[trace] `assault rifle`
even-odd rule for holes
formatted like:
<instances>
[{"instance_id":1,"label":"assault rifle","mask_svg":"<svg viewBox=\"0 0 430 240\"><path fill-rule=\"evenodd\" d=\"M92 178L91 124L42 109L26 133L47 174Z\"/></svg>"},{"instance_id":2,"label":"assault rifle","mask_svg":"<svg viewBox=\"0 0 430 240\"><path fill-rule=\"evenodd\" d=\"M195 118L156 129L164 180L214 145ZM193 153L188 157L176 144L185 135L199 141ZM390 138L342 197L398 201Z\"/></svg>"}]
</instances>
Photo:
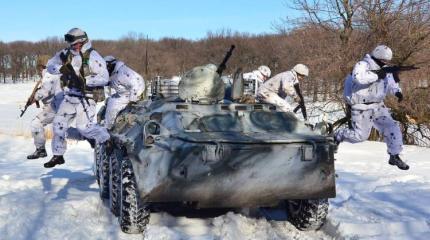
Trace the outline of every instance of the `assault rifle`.
<instances>
[{"instance_id":1,"label":"assault rifle","mask_svg":"<svg viewBox=\"0 0 430 240\"><path fill-rule=\"evenodd\" d=\"M35 101L35 97L36 91L40 89L39 85L40 86L42 81L41 80L37 81L35 86L34 87L31 94L27 100L26 104L25 105L23 110L21 110L21 112L20 116L21 118L26 111L28 107L34 103L35 103L37 108L40 108L40 105L38 101Z\"/></svg>"},{"instance_id":2,"label":"assault rifle","mask_svg":"<svg viewBox=\"0 0 430 240\"><path fill-rule=\"evenodd\" d=\"M421 68L414 66L416 65L410 65L408 66L385 66L378 70L372 70L372 72L373 72L379 75L379 74L384 73L392 73L395 81L398 82L400 81L399 74L400 72L404 71L408 71L420 69Z\"/></svg>"},{"instance_id":3,"label":"assault rifle","mask_svg":"<svg viewBox=\"0 0 430 240\"><path fill-rule=\"evenodd\" d=\"M226 69L226 64L229 59L230 58L235 47L235 45L231 45L230 49L229 50L226 54L223 60L219 66L218 67L216 72L221 76L223 71Z\"/></svg>"},{"instance_id":4,"label":"assault rifle","mask_svg":"<svg viewBox=\"0 0 430 240\"><path fill-rule=\"evenodd\" d=\"M301 91L299 84L294 84L294 88L300 100L299 104L293 111L295 114L300 108L302 113L302 114L305 121L307 120L307 114L305 105L304 98Z\"/></svg>"},{"instance_id":5,"label":"assault rifle","mask_svg":"<svg viewBox=\"0 0 430 240\"><path fill-rule=\"evenodd\" d=\"M60 73L62 74L60 78L62 85L62 86L73 87L82 91L82 93L85 93L85 83L84 79L81 75L81 74L77 75L72 65L71 66L72 56L69 49L66 53L62 52L60 55L60 58L63 64L63 65L60 69Z\"/></svg>"}]
</instances>

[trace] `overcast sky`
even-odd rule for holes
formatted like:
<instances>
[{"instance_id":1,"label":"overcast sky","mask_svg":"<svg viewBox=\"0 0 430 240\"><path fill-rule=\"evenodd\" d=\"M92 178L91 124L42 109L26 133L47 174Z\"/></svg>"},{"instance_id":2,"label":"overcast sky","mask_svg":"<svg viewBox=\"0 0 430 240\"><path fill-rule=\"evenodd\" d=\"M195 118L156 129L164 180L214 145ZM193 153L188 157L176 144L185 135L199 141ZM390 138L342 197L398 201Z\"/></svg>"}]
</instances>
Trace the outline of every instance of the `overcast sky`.
<instances>
[{"instance_id":1,"label":"overcast sky","mask_svg":"<svg viewBox=\"0 0 430 240\"><path fill-rule=\"evenodd\" d=\"M63 36L71 27L79 27L86 31L91 39L118 39L131 32L146 35L153 39L158 39L164 37L181 37L189 39L199 39L205 37L208 31L214 32L224 29L255 34L268 33L275 33L273 23L286 16L295 14L285 5L290 1L284 0L191 0L171 1L165 0L119 0L115 1L109 0L75 0L71 1L47 0L28 1L20 0L5 0L1 2L0 21L0 41L8 42L17 40L38 41L54 36Z\"/></svg>"}]
</instances>

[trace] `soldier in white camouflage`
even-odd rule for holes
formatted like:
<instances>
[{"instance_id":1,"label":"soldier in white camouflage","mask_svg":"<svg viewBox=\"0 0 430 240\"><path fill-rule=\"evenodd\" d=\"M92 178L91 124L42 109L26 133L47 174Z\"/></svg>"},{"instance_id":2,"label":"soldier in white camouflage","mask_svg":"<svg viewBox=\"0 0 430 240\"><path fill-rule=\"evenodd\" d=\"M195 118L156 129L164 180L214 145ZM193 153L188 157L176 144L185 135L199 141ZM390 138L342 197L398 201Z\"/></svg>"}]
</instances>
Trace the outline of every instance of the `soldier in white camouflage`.
<instances>
[{"instance_id":1,"label":"soldier in white camouflage","mask_svg":"<svg viewBox=\"0 0 430 240\"><path fill-rule=\"evenodd\" d=\"M303 64L296 64L292 70L283 72L278 74L271 78L265 81L260 87L258 91L257 96L260 101L272 104L276 106L280 111L287 112L292 112L293 110L292 106L282 97L278 94L289 96L298 102L299 98L294 85L297 85L302 80L309 75L309 71L308 67Z\"/></svg>"},{"instance_id":2,"label":"soldier in white camouflage","mask_svg":"<svg viewBox=\"0 0 430 240\"><path fill-rule=\"evenodd\" d=\"M388 163L396 166L402 170L408 170L409 166L401 159L399 155L403 148L402 134L400 128L399 123L392 118L389 108L385 106L384 101L385 97L390 94L396 96L399 102L404 98L399 84L395 81L392 73L387 73L383 71L378 71L391 61L393 54L391 49L384 45L378 45L370 54L366 54L363 59L355 65L352 72L346 79L344 89L344 97L347 103L351 108L351 127L342 129L335 132L335 136L337 143L344 142L357 143L367 140L373 126L382 135L387 146L387 151L390 156Z\"/></svg>"},{"instance_id":3,"label":"soldier in white camouflage","mask_svg":"<svg viewBox=\"0 0 430 240\"><path fill-rule=\"evenodd\" d=\"M48 61L47 68L48 72L55 75L61 75L61 81L64 87L65 97L53 121L53 125L54 135L52 145L53 156L50 161L45 163L43 167L50 168L58 164L62 164L65 162L63 156L66 150L67 145L65 137L68 130L72 122L76 122L76 128L83 137L94 140L98 143L106 142L110 137L106 129L96 123L95 115L96 107L96 101L103 101L104 93L99 91L108 83L109 76L104 59L93 49L86 33L78 28L72 28L65 36L65 41L71 46L56 53L55 56Z\"/></svg>"},{"instance_id":4,"label":"soldier in white camouflage","mask_svg":"<svg viewBox=\"0 0 430 240\"><path fill-rule=\"evenodd\" d=\"M254 87L252 95L256 97L257 97L257 93L259 88L264 82L265 81L270 78L271 74L271 71L269 67L264 65L261 65L258 69L251 72L245 73L243 73L243 79L249 81L253 81L254 83Z\"/></svg>"},{"instance_id":5,"label":"soldier in white camouflage","mask_svg":"<svg viewBox=\"0 0 430 240\"><path fill-rule=\"evenodd\" d=\"M34 101L41 101L43 105L42 111L33 119L30 126L32 135L36 148L35 152L27 156L27 159L34 159L46 157L47 153L45 148L46 140L45 135L45 131L44 127L52 122L59 107L64 97L60 82L60 77L57 75L53 75L47 72L46 68L46 64L50 56L43 55L38 57L38 68L41 73L42 79L41 86L36 92L34 96Z\"/></svg>"},{"instance_id":6,"label":"soldier in white camouflage","mask_svg":"<svg viewBox=\"0 0 430 240\"><path fill-rule=\"evenodd\" d=\"M115 93L108 99L106 108L105 119L105 127L109 129L111 128L113 124L118 113L122 110L129 104L133 102L137 102L141 97L145 89L145 83L143 77L133 70L124 64L124 62L118 60L112 56L107 56L103 59L105 59L110 77L109 86L115 90Z\"/></svg>"}]
</instances>

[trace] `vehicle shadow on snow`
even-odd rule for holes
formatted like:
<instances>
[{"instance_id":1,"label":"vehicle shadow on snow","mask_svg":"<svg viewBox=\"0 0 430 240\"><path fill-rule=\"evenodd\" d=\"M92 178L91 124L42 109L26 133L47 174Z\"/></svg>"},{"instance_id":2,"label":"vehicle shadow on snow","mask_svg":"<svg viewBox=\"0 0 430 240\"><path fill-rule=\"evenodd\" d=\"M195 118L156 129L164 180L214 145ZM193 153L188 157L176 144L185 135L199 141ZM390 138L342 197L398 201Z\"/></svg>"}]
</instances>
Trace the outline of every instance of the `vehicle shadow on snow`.
<instances>
[{"instance_id":1,"label":"vehicle shadow on snow","mask_svg":"<svg viewBox=\"0 0 430 240\"><path fill-rule=\"evenodd\" d=\"M233 208L207 208L197 209L192 205L177 203L158 203L151 205L151 212L165 212L172 216L178 217L197 218L212 218L216 217L221 216L231 211L235 212Z\"/></svg>"},{"instance_id":2,"label":"vehicle shadow on snow","mask_svg":"<svg viewBox=\"0 0 430 240\"><path fill-rule=\"evenodd\" d=\"M172 216L178 217L197 218L213 218L221 216L227 214L228 212L232 212L237 214L241 214L247 217L256 219L263 218L268 220L279 221L286 221L288 218L285 209L280 205L273 207L239 208L206 208L198 209L191 205L184 204L178 203L164 203L162 204L155 204L151 206L151 212L165 212Z\"/></svg>"},{"instance_id":3,"label":"vehicle shadow on snow","mask_svg":"<svg viewBox=\"0 0 430 240\"><path fill-rule=\"evenodd\" d=\"M57 197L51 200L67 199L68 195L70 189L74 189L85 192L98 192L98 188L91 188L91 185L94 184L95 180L94 176L91 174L84 173L90 169L79 171L71 171L67 169L54 169L49 172L45 174L41 175L41 180L44 192L49 192L53 190L52 183L52 179L66 179L67 181L65 185L57 192Z\"/></svg>"}]
</instances>

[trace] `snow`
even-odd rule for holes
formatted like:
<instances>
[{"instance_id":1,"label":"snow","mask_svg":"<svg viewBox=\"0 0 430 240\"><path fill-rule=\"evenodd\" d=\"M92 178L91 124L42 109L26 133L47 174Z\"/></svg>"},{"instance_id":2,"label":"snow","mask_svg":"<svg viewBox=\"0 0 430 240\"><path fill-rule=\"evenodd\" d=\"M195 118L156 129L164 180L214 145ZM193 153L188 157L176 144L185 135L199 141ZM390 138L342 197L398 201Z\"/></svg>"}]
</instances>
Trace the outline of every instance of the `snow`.
<instances>
[{"instance_id":1,"label":"snow","mask_svg":"<svg viewBox=\"0 0 430 240\"><path fill-rule=\"evenodd\" d=\"M401 156L411 167L409 171L402 171L388 164L385 144L378 142L367 142L356 144L342 143L336 156L337 188L337 197L330 200L330 206L327 222L320 231L300 232L286 221L285 213L277 209L244 209L211 217L203 216L197 217L160 212L153 213L145 235L131 235L122 233L115 217L110 213L106 203L99 199L97 184L93 175L92 150L87 142L69 141L68 150L65 155L66 163L50 170L42 167L43 163L49 159L27 160L25 156L34 150L28 124L38 111L32 105L23 118L19 118L19 107L24 105L27 95L31 92L32 84L9 84L0 86L1 106L2 117L0 119L0 239L176 239L353 239L430 239L430 149L407 145ZM48 141L47 149L50 156L50 142Z\"/></svg>"}]
</instances>

